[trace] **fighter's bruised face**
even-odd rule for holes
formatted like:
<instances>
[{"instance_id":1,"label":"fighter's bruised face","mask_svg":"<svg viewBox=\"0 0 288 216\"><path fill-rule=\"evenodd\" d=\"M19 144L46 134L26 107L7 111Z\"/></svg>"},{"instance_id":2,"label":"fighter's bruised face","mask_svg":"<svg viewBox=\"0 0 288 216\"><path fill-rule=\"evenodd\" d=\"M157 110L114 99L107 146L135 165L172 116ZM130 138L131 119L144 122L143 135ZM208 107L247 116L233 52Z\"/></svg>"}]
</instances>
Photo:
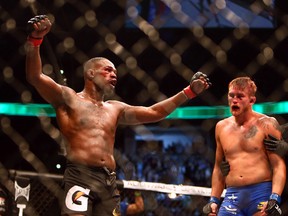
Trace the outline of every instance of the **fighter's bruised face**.
<instances>
[{"instance_id":1,"label":"fighter's bruised face","mask_svg":"<svg viewBox=\"0 0 288 216\"><path fill-rule=\"evenodd\" d=\"M113 94L114 94L115 87L117 82L117 76L116 74L117 72L113 63L106 59L103 59L96 64L95 67L93 75L93 81L96 85L98 87L103 91L105 95L109 96Z\"/></svg>"},{"instance_id":2,"label":"fighter's bruised face","mask_svg":"<svg viewBox=\"0 0 288 216\"><path fill-rule=\"evenodd\" d=\"M231 114L234 116L236 116L246 111L254 102L254 97L250 96L248 90L246 89L241 89L234 86L232 86L229 88L228 97L228 102L230 109Z\"/></svg>"}]
</instances>

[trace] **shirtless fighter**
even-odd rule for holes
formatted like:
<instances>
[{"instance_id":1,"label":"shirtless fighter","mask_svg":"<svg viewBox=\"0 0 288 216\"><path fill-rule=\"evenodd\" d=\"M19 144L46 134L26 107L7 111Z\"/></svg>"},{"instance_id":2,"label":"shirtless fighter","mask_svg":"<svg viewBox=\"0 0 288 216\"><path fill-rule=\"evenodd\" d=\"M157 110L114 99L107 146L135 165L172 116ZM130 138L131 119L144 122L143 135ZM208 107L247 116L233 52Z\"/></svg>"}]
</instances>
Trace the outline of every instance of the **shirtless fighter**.
<instances>
[{"instance_id":1,"label":"shirtless fighter","mask_svg":"<svg viewBox=\"0 0 288 216\"><path fill-rule=\"evenodd\" d=\"M113 215L120 215L119 206L120 200L120 196L115 184L115 163L113 155L114 143L116 129L118 124L129 125L133 125L151 122L156 122L162 120L179 106L189 99L193 98L209 87L210 83L206 75L200 72L195 73L191 80L190 85L180 92L169 98L148 107L140 106L132 106L125 103L113 100L104 101L104 96L111 95L114 91L115 86L117 82L117 72L113 63L107 59L102 57L96 57L89 60L84 64L84 89L80 92L76 92L72 89L66 86L60 85L48 76L42 73L42 67L40 55L40 46L44 37L50 30L52 24L46 15L39 15L28 20L28 25L32 27L26 43L26 73L27 81L36 88L40 95L55 108L57 121L60 129L67 142L67 167L64 174L65 192L65 198L62 210L62 215L96 215L100 216Z\"/></svg>"},{"instance_id":2,"label":"shirtless fighter","mask_svg":"<svg viewBox=\"0 0 288 216\"><path fill-rule=\"evenodd\" d=\"M266 151L262 141L270 134L278 139L282 138L279 125L275 118L271 117L255 112L252 107L256 100L255 95L257 88L254 82L248 77L240 77L231 81L229 85L228 98L228 102L232 116L219 121L216 125L215 133L216 145L215 163L212 176L212 189L210 201L203 209L204 213L221 216L232 215L242 216L261 215L281 215L281 210L279 206L281 200L281 196L286 180L286 168L284 160L276 153ZM221 173L220 165L224 157L230 165L230 170L226 177ZM220 201L221 194L226 186L226 193L222 205Z\"/></svg>"}]
</instances>

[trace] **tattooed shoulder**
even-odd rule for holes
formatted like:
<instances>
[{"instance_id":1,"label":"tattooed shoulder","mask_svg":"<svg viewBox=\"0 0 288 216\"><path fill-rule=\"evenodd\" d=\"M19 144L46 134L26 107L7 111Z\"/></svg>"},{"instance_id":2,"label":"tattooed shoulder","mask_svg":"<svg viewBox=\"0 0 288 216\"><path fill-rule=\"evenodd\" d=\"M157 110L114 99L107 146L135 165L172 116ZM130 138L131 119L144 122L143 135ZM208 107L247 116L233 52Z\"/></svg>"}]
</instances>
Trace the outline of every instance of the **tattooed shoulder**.
<instances>
[{"instance_id":1,"label":"tattooed shoulder","mask_svg":"<svg viewBox=\"0 0 288 216\"><path fill-rule=\"evenodd\" d=\"M281 128L279 124L275 118L273 117L263 116L265 117L261 117L259 120L259 125L264 129L269 129L271 127L275 128L276 130L281 131Z\"/></svg>"}]
</instances>

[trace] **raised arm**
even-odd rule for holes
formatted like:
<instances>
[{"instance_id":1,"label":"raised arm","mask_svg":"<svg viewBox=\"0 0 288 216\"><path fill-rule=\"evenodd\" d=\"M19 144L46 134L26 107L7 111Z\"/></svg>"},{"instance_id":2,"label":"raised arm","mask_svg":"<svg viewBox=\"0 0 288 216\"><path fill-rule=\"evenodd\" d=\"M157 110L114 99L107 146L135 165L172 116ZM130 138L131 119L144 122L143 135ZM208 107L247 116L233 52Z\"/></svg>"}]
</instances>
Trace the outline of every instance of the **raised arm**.
<instances>
[{"instance_id":1,"label":"raised arm","mask_svg":"<svg viewBox=\"0 0 288 216\"><path fill-rule=\"evenodd\" d=\"M26 78L28 82L36 88L39 93L46 101L50 103L54 106L58 106L62 101L62 87L58 84L52 79L48 76L42 73L42 64L40 54L40 46L42 42L45 35L50 31L51 27L51 23L47 16L43 15L38 15L40 16L36 16L28 21L28 26L30 30L27 40L26 47Z\"/></svg>"},{"instance_id":2,"label":"raised arm","mask_svg":"<svg viewBox=\"0 0 288 216\"><path fill-rule=\"evenodd\" d=\"M124 124L139 124L146 123L155 122L159 121L163 119L171 113L178 107L189 99L192 99L205 90L208 89L211 84L206 74L200 72L195 73L190 82L190 85L185 88L180 92L173 96L159 102L149 107L137 106L131 106L127 105L124 110L119 120L119 123Z\"/></svg>"}]
</instances>

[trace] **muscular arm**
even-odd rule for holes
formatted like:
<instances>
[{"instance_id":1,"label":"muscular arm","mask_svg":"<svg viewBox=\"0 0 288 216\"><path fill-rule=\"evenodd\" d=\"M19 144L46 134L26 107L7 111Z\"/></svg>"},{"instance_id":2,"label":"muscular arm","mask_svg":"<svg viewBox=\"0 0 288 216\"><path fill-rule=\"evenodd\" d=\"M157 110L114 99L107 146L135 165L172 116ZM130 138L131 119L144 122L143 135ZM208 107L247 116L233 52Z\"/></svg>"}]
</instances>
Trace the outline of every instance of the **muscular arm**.
<instances>
[{"instance_id":1,"label":"muscular arm","mask_svg":"<svg viewBox=\"0 0 288 216\"><path fill-rule=\"evenodd\" d=\"M222 193L225 187L225 178L222 174L220 167L220 165L224 157L224 153L222 147L219 137L219 131L221 127L221 122L217 122L215 132L216 148L215 163L212 175L212 190L211 195L220 199Z\"/></svg>"},{"instance_id":2,"label":"muscular arm","mask_svg":"<svg viewBox=\"0 0 288 216\"><path fill-rule=\"evenodd\" d=\"M273 169L272 186L272 193L276 193L279 195L281 195L283 191L286 181L286 168L285 161L278 155L274 153L268 153L268 154L272 169Z\"/></svg>"},{"instance_id":3,"label":"muscular arm","mask_svg":"<svg viewBox=\"0 0 288 216\"><path fill-rule=\"evenodd\" d=\"M28 82L36 88L39 93L45 100L53 105L53 106L57 106L62 100L61 92L62 90L61 85L57 84L54 80L42 73L42 64L40 54L40 46L36 46L28 40L26 44L26 78ZM38 24L34 24L35 30L29 35L35 38L42 38L49 32L51 25L50 21L46 18L39 21Z\"/></svg>"},{"instance_id":4,"label":"muscular arm","mask_svg":"<svg viewBox=\"0 0 288 216\"><path fill-rule=\"evenodd\" d=\"M138 124L155 122L159 121L163 119L171 113L178 107L184 103L187 99L191 99L205 90L208 89L211 84L209 80L206 75L201 72L196 72L193 76L190 82L190 85L188 86L182 91L176 94L175 95L157 103L149 107L137 106L131 106L125 105L122 114L119 119L119 123L124 124Z\"/></svg>"},{"instance_id":5,"label":"muscular arm","mask_svg":"<svg viewBox=\"0 0 288 216\"><path fill-rule=\"evenodd\" d=\"M285 162L282 157L273 152L267 152L268 155L272 170L273 170L272 185L272 193L276 193L279 195L281 195L283 191L286 181L286 167ZM263 122L265 133L267 137L269 133L270 134L279 139L281 139L281 132L280 127L276 119L274 118L269 118Z\"/></svg>"},{"instance_id":6,"label":"muscular arm","mask_svg":"<svg viewBox=\"0 0 288 216\"><path fill-rule=\"evenodd\" d=\"M225 179L221 172L220 165L224 156L224 155L219 135L220 133L221 126L223 123L223 121L221 121L216 124L215 136L216 144L216 149L215 162L213 171L212 176L212 187L211 196L209 201L203 208L203 213L206 215L217 215L221 202L220 201L221 195L225 187Z\"/></svg>"},{"instance_id":7,"label":"muscular arm","mask_svg":"<svg viewBox=\"0 0 288 216\"><path fill-rule=\"evenodd\" d=\"M168 115L174 111L177 107L184 103L187 99L183 92L180 92L175 95L169 98L155 104L149 107L137 106L133 106L125 105L124 111L119 120L119 123L124 124L139 124L144 123L155 122L163 119Z\"/></svg>"}]
</instances>

